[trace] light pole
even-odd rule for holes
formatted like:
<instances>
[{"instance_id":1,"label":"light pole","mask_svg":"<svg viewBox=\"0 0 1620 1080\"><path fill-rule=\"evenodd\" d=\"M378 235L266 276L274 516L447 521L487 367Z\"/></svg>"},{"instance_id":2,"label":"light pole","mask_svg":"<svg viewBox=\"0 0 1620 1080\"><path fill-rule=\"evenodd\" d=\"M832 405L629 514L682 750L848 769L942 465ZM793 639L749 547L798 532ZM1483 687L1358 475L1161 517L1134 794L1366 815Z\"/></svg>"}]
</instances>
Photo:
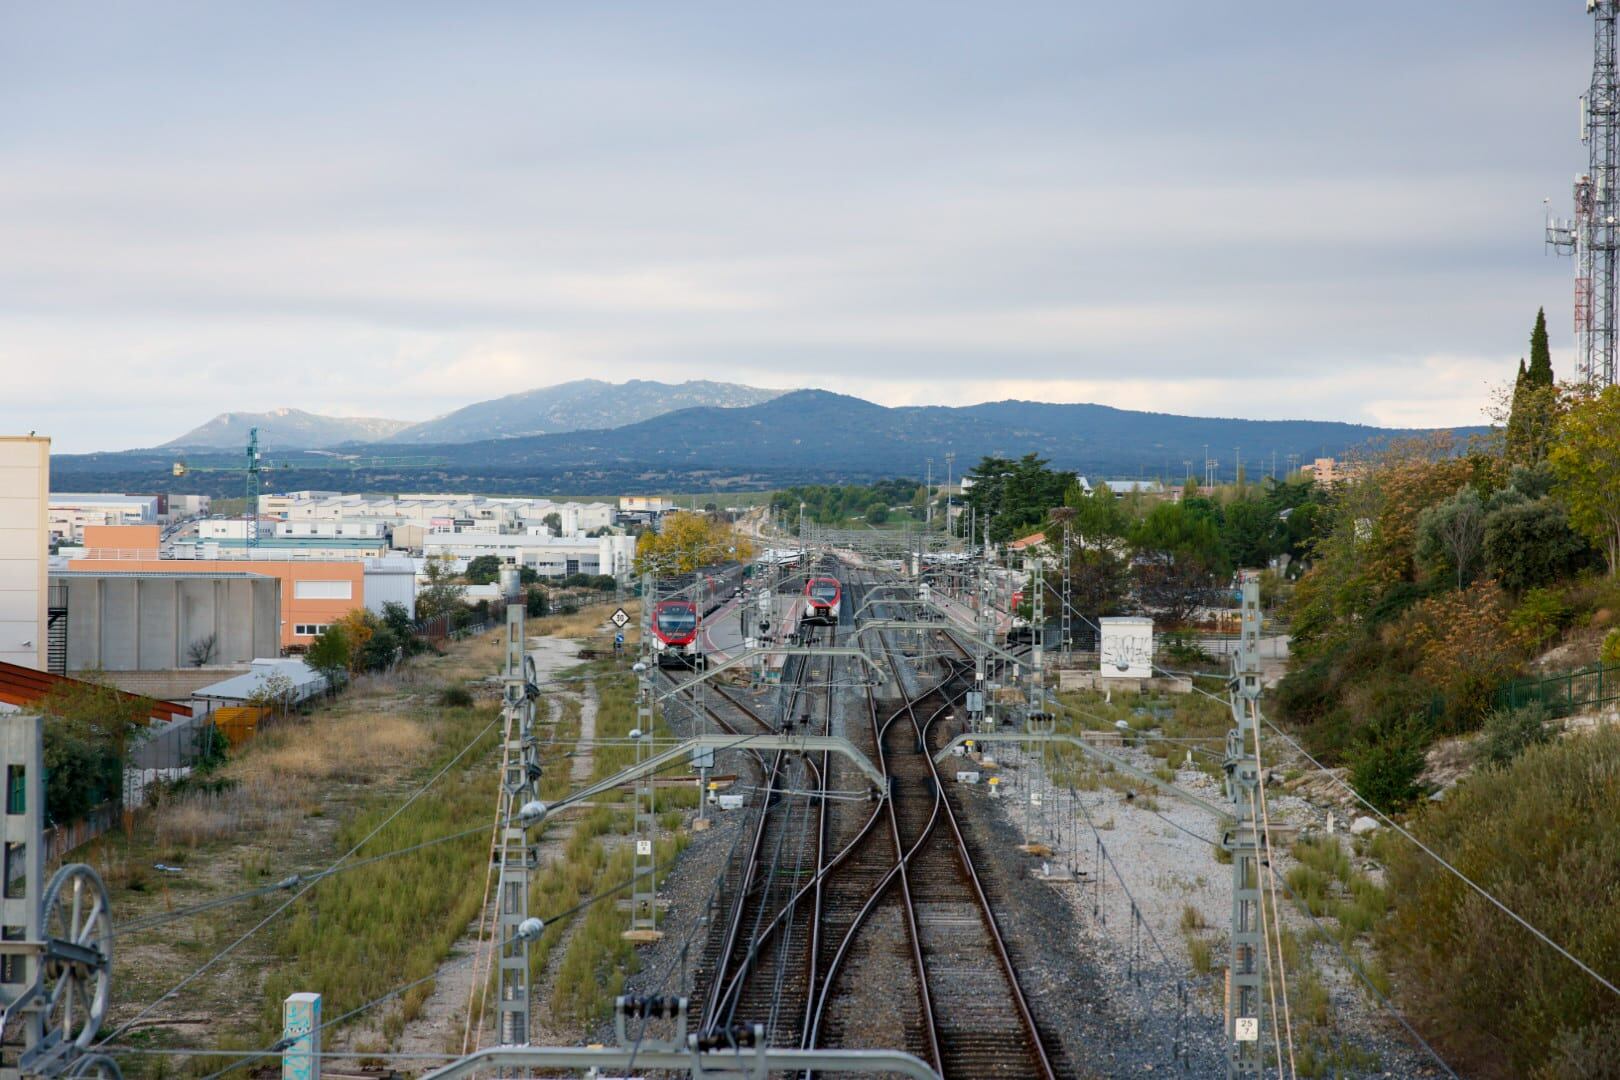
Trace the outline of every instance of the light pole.
<instances>
[{"instance_id":1,"label":"light pole","mask_svg":"<svg viewBox=\"0 0 1620 1080\"><path fill-rule=\"evenodd\" d=\"M955 455L954 451L947 451L945 458L947 465L947 482L946 486L947 502L945 517L945 530L947 534L951 534L952 484L953 468Z\"/></svg>"}]
</instances>

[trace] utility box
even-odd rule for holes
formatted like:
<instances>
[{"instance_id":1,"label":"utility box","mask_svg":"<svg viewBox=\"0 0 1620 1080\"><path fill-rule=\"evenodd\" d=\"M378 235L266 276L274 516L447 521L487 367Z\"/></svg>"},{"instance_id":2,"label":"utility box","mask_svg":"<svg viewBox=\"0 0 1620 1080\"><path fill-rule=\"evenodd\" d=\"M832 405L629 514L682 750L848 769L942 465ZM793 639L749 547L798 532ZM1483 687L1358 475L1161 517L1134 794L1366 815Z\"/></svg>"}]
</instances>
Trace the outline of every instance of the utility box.
<instances>
[{"instance_id":1,"label":"utility box","mask_svg":"<svg viewBox=\"0 0 1620 1080\"><path fill-rule=\"evenodd\" d=\"M1099 654L1100 676L1104 679L1145 679L1153 677L1154 627L1152 619L1144 617L1104 617L1099 620L1100 630Z\"/></svg>"},{"instance_id":2,"label":"utility box","mask_svg":"<svg viewBox=\"0 0 1620 1080\"><path fill-rule=\"evenodd\" d=\"M723 794L718 796L718 808L723 811L739 810L743 808L744 804L744 796L739 794Z\"/></svg>"},{"instance_id":3,"label":"utility box","mask_svg":"<svg viewBox=\"0 0 1620 1080\"><path fill-rule=\"evenodd\" d=\"M956 772L956 778L958 782L968 784L976 784L980 782L981 775L978 771L964 770L960 770Z\"/></svg>"}]
</instances>

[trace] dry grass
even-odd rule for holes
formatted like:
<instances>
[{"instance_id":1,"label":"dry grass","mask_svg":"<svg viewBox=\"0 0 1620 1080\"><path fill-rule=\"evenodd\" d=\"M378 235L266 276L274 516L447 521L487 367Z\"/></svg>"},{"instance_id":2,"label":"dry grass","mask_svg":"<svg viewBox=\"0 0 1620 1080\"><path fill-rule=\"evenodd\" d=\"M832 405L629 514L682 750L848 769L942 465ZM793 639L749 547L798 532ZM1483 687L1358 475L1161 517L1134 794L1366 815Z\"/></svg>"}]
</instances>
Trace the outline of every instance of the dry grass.
<instances>
[{"instance_id":1,"label":"dry grass","mask_svg":"<svg viewBox=\"0 0 1620 1080\"><path fill-rule=\"evenodd\" d=\"M550 636L581 639L590 645L610 645L616 629L608 620L616 608L611 603L591 607L573 615L554 615L527 622L525 631L531 636ZM632 646L639 642L640 604L639 600L626 600L622 606L631 619L624 629L627 646Z\"/></svg>"}]
</instances>

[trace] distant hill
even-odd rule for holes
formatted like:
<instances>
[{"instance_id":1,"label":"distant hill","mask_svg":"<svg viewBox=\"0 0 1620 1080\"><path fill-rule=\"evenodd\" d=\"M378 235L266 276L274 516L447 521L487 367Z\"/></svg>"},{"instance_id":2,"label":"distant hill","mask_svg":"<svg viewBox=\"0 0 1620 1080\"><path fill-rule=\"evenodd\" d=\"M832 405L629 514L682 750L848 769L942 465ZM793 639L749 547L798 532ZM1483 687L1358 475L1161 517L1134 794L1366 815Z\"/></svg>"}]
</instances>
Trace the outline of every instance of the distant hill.
<instances>
[{"instance_id":1,"label":"distant hill","mask_svg":"<svg viewBox=\"0 0 1620 1080\"><path fill-rule=\"evenodd\" d=\"M676 384L631 379L620 385L590 378L522 392L470 405L440 417L413 425L386 438L388 442L404 444L448 444L619 427L685 408L701 406L731 408L756 405L781 395L782 391L707 381L692 381Z\"/></svg>"},{"instance_id":2,"label":"distant hill","mask_svg":"<svg viewBox=\"0 0 1620 1080\"><path fill-rule=\"evenodd\" d=\"M1335 456L1418 432L1335 422L1204 418L1125 410L1096 405L1006 401L959 407L887 407L823 390L788 392L751 406L686 408L619 427L448 444L380 443L278 455L268 484L281 491L308 488L359 491L437 490L585 494L756 489L804 483L863 481L896 476L921 477L928 458L942 479L945 453L954 451L958 476L984 456L1038 454L1056 466L1099 479L1186 475L1185 461L1200 462L1206 449L1221 462L1221 478L1232 478L1233 448L1240 447L1252 478L1274 459L1280 472L1292 454L1306 462L1320 455ZM172 455L150 450L52 457L52 482L57 490L193 491L220 495L240 491L240 475L201 469L178 481L169 475ZM191 465L232 464L240 457L235 446L188 456Z\"/></svg>"},{"instance_id":3,"label":"distant hill","mask_svg":"<svg viewBox=\"0 0 1620 1080\"><path fill-rule=\"evenodd\" d=\"M816 389L785 393L759 405L737 408L693 407L618 428L434 447L434 457L464 469L477 467L588 470L641 468L759 476L819 474L852 478L918 474L929 456L943 473L945 452L955 451L959 471L991 453L1013 456L1034 452L1062 467L1095 476L1184 475L1184 460L1201 461L1206 449L1230 468L1234 446L1255 466L1275 453L1281 469L1292 453L1307 461L1319 455L1336 456L1354 448L1411 432L1338 422L1201 418L1124 410L1098 405L1007 401L960 407L888 407ZM368 447L382 454L393 448Z\"/></svg>"},{"instance_id":4,"label":"distant hill","mask_svg":"<svg viewBox=\"0 0 1620 1080\"><path fill-rule=\"evenodd\" d=\"M283 408L261 413L233 412L222 413L204 424L165 444L162 448L223 448L240 449L246 446L251 428L259 428L260 445L273 449L305 449L325 447L347 442L367 442L394 437L410 426L410 422L378 418L336 417L314 414L297 409Z\"/></svg>"}]
</instances>

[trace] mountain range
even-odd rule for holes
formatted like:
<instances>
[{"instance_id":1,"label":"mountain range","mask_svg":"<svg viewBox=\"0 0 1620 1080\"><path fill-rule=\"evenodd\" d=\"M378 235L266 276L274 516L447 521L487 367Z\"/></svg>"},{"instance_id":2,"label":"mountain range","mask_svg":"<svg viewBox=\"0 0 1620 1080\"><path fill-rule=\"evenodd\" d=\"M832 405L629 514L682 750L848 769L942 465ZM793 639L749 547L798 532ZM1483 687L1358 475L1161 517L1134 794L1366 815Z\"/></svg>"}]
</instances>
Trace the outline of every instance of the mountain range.
<instances>
[{"instance_id":1,"label":"mountain range","mask_svg":"<svg viewBox=\"0 0 1620 1080\"><path fill-rule=\"evenodd\" d=\"M408 421L374 418L327 416L290 408L281 408L263 412L225 412L179 437L163 444L159 448L230 448L240 450L247 444L251 430L257 427L263 447L307 449L330 446L350 442L366 442L396 437L414 425Z\"/></svg>"},{"instance_id":2,"label":"mountain range","mask_svg":"<svg viewBox=\"0 0 1620 1080\"><path fill-rule=\"evenodd\" d=\"M268 450L308 450L376 442L427 445L451 444L623 426L687 407L740 407L758 404L780 395L782 391L701 380L672 384L637 379L618 384L587 378L475 403L423 422L365 418L325 416L287 408L260 413L226 412L162 446L163 449L242 448L252 428L258 428L261 446Z\"/></svg>"},{"instance_id":3,"label":"mountain range","mask_svg":"<svg viewBox=\"0 0 1620 1080\"><path fill-rule=\"evenodd\" d=\"M1015 457L1031 453L1095 479L1196 475L1206 454L1220 462L1219 476L1230 480L1239 452L1251 476L1320 456L1334 456L1419 432L1328 421L1262 421L1134 411L1090 404L1055 404L1012 400L966 406L887 407L825 390L752 391L768 398L755 404L691 406L619 425L533 435L488 432L480 441L417 442L408 427L384 441L270 453L266 490L310 488L353 491L474 490L490 493L581 494L755 489L802 483L866 481L893 476L922 476L930 458L935 476L943 478L949 453L959 476L987 455ZM220 449L187 449L188 476L172 478L172 449L53 456L51 481L57 490L172 491L232 495L242 490L239 442ZM630 384L636 402L615 410L611 386L579 391L601 421L648 411L658 384ZM688 392L731 395L752 389L710 383ZM490 419L499 430L509 416L535 416L527 404ZM465 417L447 429L453 437L470 433ZM492 407L512 398L467 408Z\"/></svg>"}]
</instances>

